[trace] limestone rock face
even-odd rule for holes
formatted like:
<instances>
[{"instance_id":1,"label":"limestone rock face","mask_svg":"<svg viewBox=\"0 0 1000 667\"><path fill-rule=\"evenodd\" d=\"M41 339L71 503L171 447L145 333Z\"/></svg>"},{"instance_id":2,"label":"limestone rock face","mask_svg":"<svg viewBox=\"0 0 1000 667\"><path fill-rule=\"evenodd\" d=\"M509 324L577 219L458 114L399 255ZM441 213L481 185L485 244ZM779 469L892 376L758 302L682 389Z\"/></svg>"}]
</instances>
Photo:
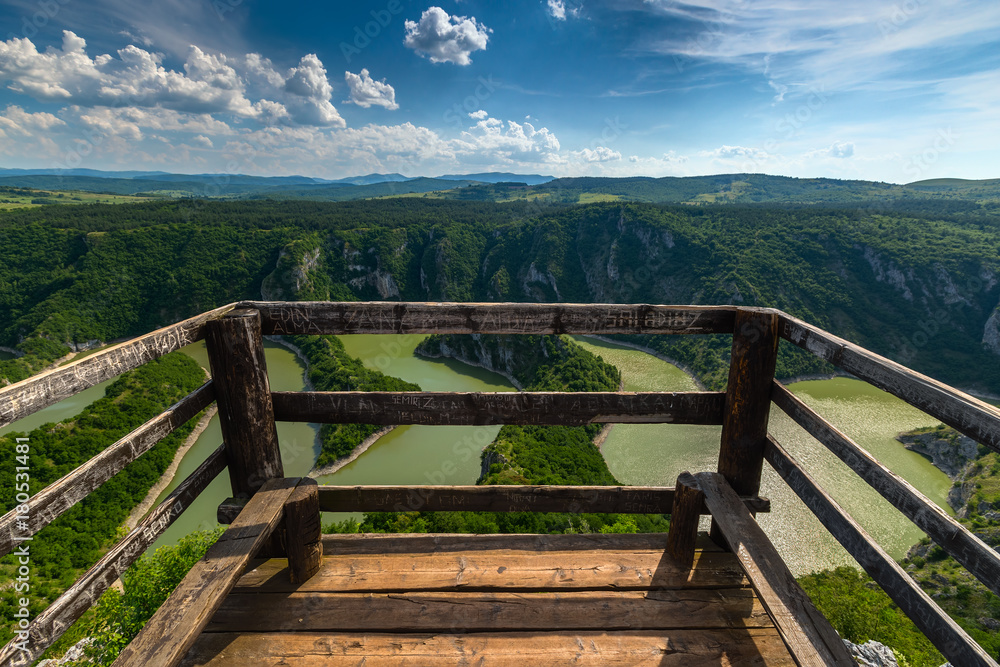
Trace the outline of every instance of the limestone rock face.
<instances>
[{"instance_id":1,"label":"limestone rock face","mask_svg":"<svg viewBox=\"0 0 1000 667\"><path fill-rule=\"evenodd\" d=\"M900 667L892 650L888 647L878 642L871 640L862 644L855 644L845 639L844 642L848 649L851 655L857 662L860 667Z\"/></svg>"}]
</instances>

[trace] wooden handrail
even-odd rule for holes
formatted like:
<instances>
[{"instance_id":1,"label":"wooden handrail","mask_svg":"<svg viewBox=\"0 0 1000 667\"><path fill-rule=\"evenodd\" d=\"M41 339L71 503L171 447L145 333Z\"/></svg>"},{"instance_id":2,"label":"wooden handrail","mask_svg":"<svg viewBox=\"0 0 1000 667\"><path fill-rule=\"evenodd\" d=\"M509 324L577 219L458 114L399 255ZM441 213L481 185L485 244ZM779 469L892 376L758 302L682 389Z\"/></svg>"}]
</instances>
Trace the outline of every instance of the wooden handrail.
<instances>
[{"instance_id":1,"label":"wooden handrail","mask_svg":"<svg viewBox=\"0 0 1000 667\"><path fill-rule=\"evenodd\" d=\"M28 653L17 647L17 637L0 650L0 665L17 664L29 664L35 660L96 602L111 586L158 538L205 489L226 466L224 446L220 446L161 503L155 508L120 542L113 547L73 585L32 621L29 627Z\"/></svg>"},{"instance_id":2,"label":"wooden handrail","mask_svg":"<svg viewBox=\"0 0 1000 667\"><path fill-rule=\"evenodd\" d=\"M738 309L731 306L673 306L641 304L445 303L393 302L258 302L241 302L240 307L259 309L262 315L264 334L434 333L541 334L691 334L732 333L734 317Z\"/></svg>"},{"instance_id":3,"label":"wooden handrail","mask_svg":"<svg viewBox=\"0 0 1000 667\"><path fill-rule=\"evenodd\" d=\"M605 514L620 513L645 514L670 514L675 490L670 487L508 485L472 485L458 486L412 485L372 486L319 486L320 510L327 512L433 511L554 512ZM239 513L247 500L231 498L220 505L217 516L220 523L230 523ZM745 505L753 512L770 512L770 501L766 498L744 498ZM707 509L702 507L702 514L708 514Z\"/></svg>"},{"instance_id":4,"label":"wooden handrail","mask_svg":"<svg viewBox=\"0 0 1000 667\"><path fill-rule=\"evenodd\" d=\"M34 376L0 389L0 428L70 396L204 338L205 323L218 318L233 309L233 305L227 305L119 344L67 365Z\"/></svg>"},{"instance_id":5,"label":"wooden handrail","mask_svg":"<svg viewBox=\"0 0 1000 667\"><path fill-rule=\"evenodd\" d=\"M491 393L401 392L272 392L276 420L281 421L324 423L358 423L382 425L480 425L519 424L580 425L592 423L671 423L721 425L725 397L723 392L505 392Z\"/></svg>"},{"instance_id":6,"label":"wooden handrail","mask_svg":"<svg viewBox=\"0 0 1000 667\"><path fill-rule=\"evenodd\" d=\"M142 425L66 475L32 496L27 503L28 508L26 526L18 526L16 533L22 538L35 534L67 510L99 487L174 431L210 405L214 399L214 389L210 380L162 413ZM0 518L0 557L8 553L15 547L15 526L24 512L19 513L15 508Z\"/></svg>"},{"instance_id":7,"label":"wooden handrail","mask_svg":"<svg viewBox=\"0 0 1000 667\"><path fill-rule=\"evenodd\" d=\"M826 528L952 664L973 667L997 667L997 663L919 587L917 583L868 535L866 531L831 498L821 488L776 440L769 438L764 457Z\"/></svg>"},{"instance_id":8,"label":"wooden handrail","mask_svg":"<svg viewBox=\"0 0 1000 667\"><path fill-rule=\"evenodd\" d=\"M966 568L994 593L1000 596L1000 555L922 494L905 480L887 468L835 427L820 416L780 383L774 382L771 399L798 424L836 455L873 488Z\"/></svg>"},{"instance_id":9,"label":"wooden handrail","mask_svg":"<svg viewBox=\"0 0 1000 667\"><path fill-rule=\"evenodd\" d=\"M815 355L922 410L977 441L1000 452L1000 410L976 398L874 353L786 314L780 313L781 321L779 331L782 337Z\"/></svg>"}]
</instances>

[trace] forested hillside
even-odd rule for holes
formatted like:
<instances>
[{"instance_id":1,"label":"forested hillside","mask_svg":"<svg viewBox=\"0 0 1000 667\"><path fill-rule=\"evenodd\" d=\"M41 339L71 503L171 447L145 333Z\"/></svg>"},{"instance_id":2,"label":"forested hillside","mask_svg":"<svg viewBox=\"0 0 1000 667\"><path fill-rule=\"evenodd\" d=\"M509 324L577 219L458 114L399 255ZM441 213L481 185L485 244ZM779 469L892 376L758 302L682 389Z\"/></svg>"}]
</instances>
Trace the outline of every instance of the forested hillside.
<instances>
[{"instance_id":1,"label":"forested hillside","mask_svg":"<svg viewBox=\"0 0 1000 667\"><path fill-rule=\"evenodd\" d=\"M584 206L536 208L528 202L488 203L396 199L335 204L314 202L181 202L41 208L0 213L0 344L35 354L0 364L0 375L14 381L65 353L64 343L83 344L134 335L215 306L244 298L335 299L700 303L775 306L947 382L997 392L1000 386L1000 222L984 207L946 212L919 204L906 209L751 206L678 206L611 202ZM710 387L723 384L729 344L722 338L657 338L644 343L690 366ZM808 356L784 351L778 373L785 377L829 370Z\"/></svg>"}]
</instances>

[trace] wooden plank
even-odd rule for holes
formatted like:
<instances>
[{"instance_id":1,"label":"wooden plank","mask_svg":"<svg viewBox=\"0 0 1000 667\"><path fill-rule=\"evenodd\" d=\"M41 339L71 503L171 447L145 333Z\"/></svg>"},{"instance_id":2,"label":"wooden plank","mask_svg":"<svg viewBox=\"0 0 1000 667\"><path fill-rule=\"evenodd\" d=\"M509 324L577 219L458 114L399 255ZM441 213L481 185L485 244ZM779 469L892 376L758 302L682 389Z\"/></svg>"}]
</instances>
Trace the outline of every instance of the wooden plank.
<instances>
[{"instance_id":1,"label":"wooden plank","mask_svg":"<svg viewBox=\"0 0 1000 667\"><path fill-rule=\"evenodd\" d=\"M263 334L435 333L578 334L593 333L676 334L732 333L735 308L730 306L672 306L639 304L461 303L375 302L243 302L240 306L259 309L263 313Z\"/></svg>"},{"instance_id":2,"label":"wooden plank","mask_svg":"<svg viewBox=\"0 0 1000 667\"><path fill-rule=\"evenodd\" d=\"M36 659L91 607L132 564L141 557L154 542L215 478L226 467L224 446L220 446L159 505L150 512L123 540L113 547L75 583L31 622L29 629L28 653L14 647L17 637L0 650L0 665L15 664L29 664Z\"/></svg>"},{"instance_id":3,"label":"wooden plank","mask_svg":"<svg viewBox=\"0 0 1000 667\"><path fill-rule=\"evenodd\" d=\"M276 419L280 421L323 423L362 423L384 425L420 424L425 425L478 425L515 424L582 425L592 423L666 423L718 425L722 423L725 394L721 392L473 392L460 393L438 392L273 392L272 397Z\"/></svg>"},{"instance_id":4,"label":"wooden plank","mask_svg":"<svg viewBox=\"0 0 1000 667\"><path fill-rule=\"evenodd\" d=\"M1000 410L969 395L804 322L782 313L780 332L782 337L858 377L898 397L967 435L978 442L1000 451Z\"/></svg>"},{"instance_id":5,"label":"wooden plank","mask_svg":"<svg viewBox=\"0 0 1000 667\"><path fill-rule=\"evenodd\" d=\"M1000 555L902 478L884 466L870 454L815 412L790 391L775 381L772 391L772 400L796 422L835 454L870 485L965 567L995 594L1000 595Z\"/></svg>"},{"instance_id":6,"label":"wooden plank","mask_svg":"<svg viewBox=\"0 0 1000 667\"><path fill-rule=\"evenodd\" d=\"M206 323L218 318L233 309L233 305L227 305L106 349L67 365L40 374L0 389L0 428L92 386L121 374L203 338Z\"/></svg>"},{"instance_id":7,"label":"wooden plank","mask_svg":"<svg viewBox=\"0 0 1000 667\"><path fill-rule=\"evenodd\" d=\"M232 593L223 602L206 627L207 632L343 631L393 632L531 630L618 630L643 629L771 627L773 623L751 589L702 589L638 591L476 592L327 593Z\"/></svg>"},{"instance_id":8,"label":"wooden plank","mask_svg":"<svg viewBox=\"0 0 1000 667\"><path fill-rule=\"evenodd\" d=\"M666 543L666 533L624 534L558 534L552 535L522 534L394 534L359 533L355 534L323 534L324 554L432 554L471 551L501 550L546 552L550 551L595 550L654 550L662 552ZM700 550L719 552L719 547L706 537L697 543Z\"/></svg>"},{"instance_id":9,"label":"wooden plank","mask_svg":"<svg viewBox=\"0 0 1000 667\"><path fill-rule=\"evenodd\" d=\"M214 399L214 391L210 381L175 404L113 444L90 460L34 495L28 502L27 530L22 526L17 528L17 535L22 538L36 533L120 471L129 464L211 404ZM9 553L15 544L15 524L19 516L15 508L0 518L0 556Z\"/></svg>"},{"instance_id":10,"label":"wooden plank","mask_svg":"<svg viewBox=\"0 0 1000 667\"><path fill-rule=\"evenodd\" d=\"M457 486L416 485L412 486L319 486L321 511L459 511L609 513L668 514L673 506L674 489L669 487L631 487L524 485L475 485ZM748 500L755 511L769 511L769 502L766 498Z\"/></svg>"},{"instance_id":11,"label":"wooden plank","mask_svg":"<svg viewBox=\"0 0 1000 667\"><path fill-rule=\"evenodd\" d=\"M665 554L680 568L690 569L694 561L699 521L704 502L704 496L695 477L688 472L684 472L677 479Z\"/></svg>"},{"instance_id":12,"label":"wooden plank","mask_svg":"<svg viewBox=\"0 0 1000 667\"><path fill-rule=\"evenodd\" d=\"M953 665L994 667L998 664L921 589L898 564L831 498L827 495L805 471L772 437L765 449L765 458L828 530Z\"/></svg>"},{"instance_id":13,"label":"wooden plank","mask_svg":"<svg viewBox=\"0 0 1000 667\"><path fill-rule=\"evenodd\" d=\"M299 482L300 478L281 478L267 481L252 498L242 514L195 565L133 640L122 651L113 664L119 666L151 667L176 665L191 646L251 560L283 517L283 507Z\"/></svg>"},{"instance_id":14,"label":"wooden plank","mask_svg":"<svg viewBox=\"0 0 1000 667\"><path fill-rule=\"evenodd\" d=\"M482 667L506 667L510 665L557 665L572 664L584 667L625 666L636 667L758 667L790 667L795 664L774 628L752 629L609 632L597 631L573 632L525 632L446 634L321 633L311 632L249 634L227 633L207 633L202 635L182 663L186 667L237 665L252 667L281 664L291 667L343 667L361 665L368 667L441 667L459 665L474 665Z\"/></svg>"},{"instance_id":15,"label":"wooden plank","mask_svg":"<svg viewBox=\"0 0 1000 667\"><path fill-rule=\"evenodd\" d=\"M208 324L205 334L216 392L219 418L224 441L228 449L229 473L234 496L250 497L269 479L283 477L283 472L261 334L259 313L252 310L238 309Z\"/></svg>"},{"instance_id":16,"label":"wooden plank","mask_svg":"<svg viewBox=\"0 0 1000 667\"><path fill-rule=\"evenodd\" d=\"M726 401L723 419L718 471L723 475L738 494L744 496L756 496L759 491L770 406L770 394L776 361L778 342L778 316L772 312L755 309L740 309L736 315Z\"/></svg>"},{"instance_id":17,"label":"wooden plank","mask_svg":"<svg viewBox=\"0 0 1000 667\"><path fill-rule=\"evenodd\" d=\"M289 580L291 584L301 584L306 582L318 572L321 566L322 556L321 529L317 481L308 478L302 480L285 504L285 526Z\"/></svg>"},{"instance_id":18,"label":"wooden plank","mask_svg":"<svg viewBox=\"0 0 1000 667\"><path fill-rule=\"evenodd\" d=\"M843 667L855 667L856 663L849 654L842 640L826 619L816 608L797 582L766 535L747 510L725 478L716 473L700 473L695 477L715 520L732 551L740 561L753 587L799 665L837 665Z\"/></svg>"},{"instance_id":19,"label":"wooden plank","mask_svg":"<svg viewBox=\"0 0 1000 667\"><path fill-rule=\"evenodd\" d=\"M666 558L661 547L657 550L532 551L503 549L488 551L471 550L428 554L412 553L386 554L325 554L321 568L312 578L300 585L290 584L287 561L279 558L262 561L246 573L236 585L233 592L400 592L458 590L528 591L573 589L578 590L619 590L735 588L748 585L739 564L731 553L695 551L692 566L683 567Z\"/></svg>"}]
</instances>

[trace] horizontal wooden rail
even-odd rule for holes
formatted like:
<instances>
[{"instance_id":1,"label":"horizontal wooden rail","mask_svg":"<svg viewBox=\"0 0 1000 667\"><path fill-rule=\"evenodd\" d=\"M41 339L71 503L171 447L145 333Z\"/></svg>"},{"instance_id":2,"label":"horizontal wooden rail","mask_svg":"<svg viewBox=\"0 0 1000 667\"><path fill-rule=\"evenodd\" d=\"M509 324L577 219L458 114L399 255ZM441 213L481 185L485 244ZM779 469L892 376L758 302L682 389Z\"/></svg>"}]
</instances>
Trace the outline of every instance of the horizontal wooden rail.
<instances>
[{"instance_id":1,"label":"horizontal wooden rail","mask_svg":"<svg viewBox=\"0 0 1000 667\"><path fill-rule=\"evenodd\" d=\"M242 302L239 307L260 309L264 334L301 334L402 333L562 334L611 333L628 334L693 334L732 333L736 308L731 306L685 306L598 304L357 302L356 302Z\"/></svg>"},{"instance_id":2,"label":"horizontal wooden rail","mask_svg":"<svg viewBox=\"0 0 1000 667\"><path fill-rule=\"evenodd\" d=\"M1000 410L967 394L903 366L781 312L779 331L781 336L802 348L883 390L889 392L977 441L1000 452Z\"/></svg>"},{"instance_id":3,"label":"horizontal wooden rail","mask_svg":"<svg viewBox=\"0 0 1000 667\"><path fill-rule=\"evenodd\" d=\"M893 559L831 498L827 495L805 471L773 438L769 437L764 457L828 530L953 665L997 667L997 663L921 589Z\"/></svg>"},{"instance_id":4,"label":"horizontal wooden rail","mask_svg":"<svg viewBox=\"0 0 1000 667\"><path fill-rule=\"evenodd\" d=\"M0 650L0 665L17 664L31 664L98 600L125 571L130 566L142 556L145 552L174 521L205 489L226 466L225 447L220 446L160 504L155 508L120 542L109 551L74 584L31 622L29 628L28 653L16 647L17 637Z\"/></svg>"},{"instance_id":5,"label":"horizontal wooden rail","mask_svg":"<svg viewBox=\"0 0 1000 667\"><path fill-rule=\"evenodd\" d=\"M37 493L28 500L27 526L17 524L19 515L16 508L0 518L0 556L7 554L14 548L18 538L24 538L36 533L123 469L127 465L152 448L164 438L210 405L215 398L211 380L174 405L125 436L82 465Z\"/></svg>"},{"instance_id":6,"label":"horizontal wooden rail","mask_svg":"<svg viewBox=\"0 0 1000 667\"><path fill-rule=\"evenodd\" d=\"M227 305L106 349L67 365L40 374L0 389L0 428L79 392L138 367L150 361L204 338L205 324L233 309L233 305Z\"/></svg>"},{"instance_id":7,"label":"horizontal wooden rail","mask_svg":"<svg viewBox=\"0 0 1000 667\"><path fill-rule=\"evenodd\" d=\"M601 392L515 392L493 393L396 392L272 392L276 420L281 421L324 423L362 423L384 425L422 424L455 425L519 424L578 425L593 423L673 423L718 425L722 423L725 394L720 392L659 393Z\"/></svg>"},{"instance_id":8,"label":"horizontal wooden rail","mask_svg":"<svg viewBox=\"0 0 1000 667\"><path fill-rule=\"evenodd\" d=\"M778 382L773 386L772 399L778 406L804 429L828 448L878 492L996 594L1000 596L1000 555L902 478L884 466L862 448L824 419Z\"/></svg>"},{"instance_id":9,"label":"horizontal wooden rail","mask_svg":"<svg viewBox=\"0 0 1000 667\"><path fill-rule=\"evenodd\" d=\"M674 489L669 487L557 486L535 485L505 485L427 486L319 486L320 509L327 512L432 511L613 513L669 514L673 505ZM221 523L230 523L247 501L241 499L229 499L219 507L218 518ZM743 500L753 512L770 512L770 501L764 497Z\"/></svg>"}]
</instances>

